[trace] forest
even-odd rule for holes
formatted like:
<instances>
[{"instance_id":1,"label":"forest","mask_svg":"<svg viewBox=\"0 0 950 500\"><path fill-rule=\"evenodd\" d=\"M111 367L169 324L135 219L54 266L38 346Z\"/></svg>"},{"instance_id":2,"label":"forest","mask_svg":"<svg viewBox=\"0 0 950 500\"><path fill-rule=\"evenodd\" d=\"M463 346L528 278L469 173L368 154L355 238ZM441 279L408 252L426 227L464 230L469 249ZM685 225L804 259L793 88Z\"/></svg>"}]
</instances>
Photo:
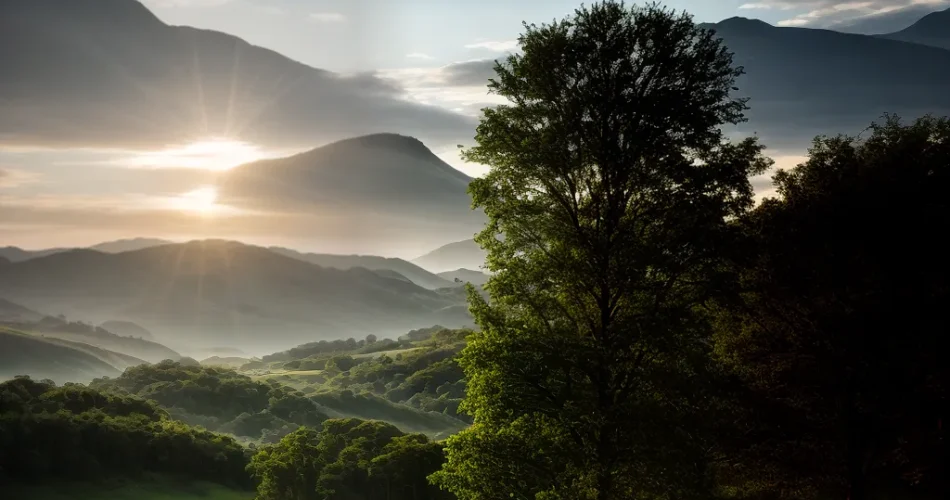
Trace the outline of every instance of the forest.
<instances>
[{"instance_id":1,"label":"forest","mask_svg":"<svg viewBox=\"0 0 950 500\"><path fill-rule=\"evenodd\" d=\"M485 109L466 159L491 168L469 185L474 207L484 210L489 222L475 240L488 252L485 291L468 284L469 304L477 329L419 329L397 339L319 341L249 361L236 369L170 360L127 368L119 377L94 379L88 386L17 377L0 385L0 480L35 482L162 474L216 483L260 500L427 500L922 499L946 498L950 491L944 422L948 415L948 263L944 233L950 226L950 118L929 115L910 121L886 114L860 135L818 136L799 166L777 171L757 138L727 138L722 127L742 122L750 103L733 95L741 69L713 32L664 7L604 2L581 8L563 21L525 26L518 53L497 62L489 90L510 103ZM770 175L775 193L757 200L750 179Z\"/></svg>"}]
</instances>

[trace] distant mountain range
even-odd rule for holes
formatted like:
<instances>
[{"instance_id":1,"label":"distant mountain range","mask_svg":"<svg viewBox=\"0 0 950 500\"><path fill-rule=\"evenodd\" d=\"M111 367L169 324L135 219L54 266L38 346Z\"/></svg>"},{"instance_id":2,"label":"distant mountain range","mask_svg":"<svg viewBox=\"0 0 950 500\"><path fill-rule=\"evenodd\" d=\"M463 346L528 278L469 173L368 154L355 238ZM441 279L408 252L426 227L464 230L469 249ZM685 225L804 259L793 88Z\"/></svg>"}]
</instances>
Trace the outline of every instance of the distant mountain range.
<instances>
[{"instance_id":1,"label":"distant mountain range","mask_svg":"<svg viewBox=\"0 0 950 500\"><path fill-rule=\"evenodd\" d=\"M188 143L202 137L224 136L279 148L303 146L370 133L396 130L454 144L459 136L471 135L475 120L446 110L409 102L393 83L366 73L348 76L307 66L228 34L210 30L167 25L136 0L3 0L0 4L0 59L4 76L0 81L0 140L36 144L149 148Z\"/></svg>"},{"instance_id":2,"label":"distant mountain range","mask_svg":"<svg viewBox=\"0 0 950 500\"><path fill-rule=\"evenodd\" d=\"M410 262L396 258L389 258L367 255L343 255L304 253L282 247L270 247L269 250L297 259L312 263L320 266L345 270L360 267L376 271L387 271L392 272L388 276L396 278L404 278L415 284L428 289L436 289L456 286L453 280L430 272Z\"/></svg>"},{"instance_id":3,"label":"distant mountain range","mask_svg":"<svg viewBox=\"0 0 950 500\"><path fill-rule=\"evenodd\" d=\"M454 276L446 278L403 259L368 255L351 255L310 253L274 246L267 249L276 253L323 267L345 270L356 268L363 268L371 270L382 276L405 280L430 290L458 286L454 280ZM100 243L84 249L107 253L120 253L175 243L167 240L151 238L132 238ZM9 262L21 262L31 259L66 252L80 248L61 248L30 250L9 246L0 248L0 258ZM111 321L112 330L121 330L120 334L126 336L139 336L149 339L150 332L135 323ZM449 245L448 249L443 251L451 253L453 246ZM0 315L4 311L0 301Z\"/></svg>"},{"instance_id":4,"label":"distant mountain range","mask_svg":"<svg viewBox=\"0 0 950 500\"><path fill-rule=\"evenodd\" d=\"M163 245L114 255L85 249L66 251L0 267L0 295L32 309L55 311L91 322L113 319L128 320L147 327L157 338L198 348L225 345L237 347L249 352L268 351L321 338L362 337L371 332L380 336L400 334L411 329L439 324L452 327L471 325L466 307L454 291L429 290L408 281L385 277L361 267L344 270L322 267L265 249L234 242L209 240Z\"/></svg>"},{"instance_id":5,"label":"distant mountain range","mask_svg":"<svg viewBox=\"0 0 950 500\"><path fill-rule=\"evenodd\" d=\"M445 245L412 260L414 264L435 272L442 273L460 269L478 270L484 266L487 253L473 240L469 239Z\"/></svg>"},{"instance_id":6,"label":"distant mountain range","mask_svg":"<svg viewBox=\"0 0 950 500\"><path fill-rule=\"evenodd\" d=\"M857 135L885 112L893 112L909 119L928 113L940 115L950 114L950 51L942 47L950 33L950 13L945 11L928 15L912 26L896 34L873 36L843 33L828 30L772 26L762 21L736 17L704 26L714 29L734 55L735 64L744 68L746 74L738 79L735 97L749 96L748 122L740 125L737 130L743 134L759 133L766 145L774 149L803 151L815 135L845 133Z\"/></svg>"},{"instance_id":7,"label":"distant mountain range","mask_svg":"<svg viewBox=\"0 0 950 500\"><path fill-rule=\"evenodd\" d=\"M889 39L914 43L947 49L950 49L950 8L945 10L928 14L910 26L902 30L889 34L879 35L880 37Z\"/></svg>"}]
</instances>

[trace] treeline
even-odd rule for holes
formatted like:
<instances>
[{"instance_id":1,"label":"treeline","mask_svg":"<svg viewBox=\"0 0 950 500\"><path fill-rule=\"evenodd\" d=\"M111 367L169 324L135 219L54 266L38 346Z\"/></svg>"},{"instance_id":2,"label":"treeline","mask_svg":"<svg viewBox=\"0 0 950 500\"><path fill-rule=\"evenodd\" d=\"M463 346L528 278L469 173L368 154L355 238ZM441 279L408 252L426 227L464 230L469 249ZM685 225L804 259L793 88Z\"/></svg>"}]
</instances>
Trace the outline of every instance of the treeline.
<instances>
[{"instance_id":1,"label":"treeline","mask_svg":"<svg viewBox=\"0 0 950 500\"><path fill-rule=\"evenodd\" d=\"M90 385L94 389L116 394L127 394L154 401L175 418L192 425L200 425L207 429L265 442L273 442L302 425L318 427L327 417L309 398L289 387L255 381L230 369L192 365L167 360L160 363L129 368L118 378L95 379Z\"/></svg>"},{"instance_id":2,"label":"treeline","mask_svg":"<svg viewBox=\"0 0 950 500\"><path fill-rule=\"evenodd\" d=\"M402 500L450 500L455 497L427 483L426 477L440 468L445 459L441 443L431 442L422 434L405 434L391 424L353 419L335 419L325 422L321 431L309 428L302 428L284 437L279 443L264 448L252 459L249 469L259 484L257 500L318 500L323 499L346 500L371 499Z\"/></svg>"},{"instance_id":3,"label":"treeline","mask_svg":"<svg viewBox=\"0 0 950 500\"><path fill-rule=\"evenodd\" d=\"M139 398L106 393L77 384L56 387L51 381L34 381L25 376L0 384L0 479L27 482L44 482L51 479L94 480L117 476L137 477L147 473L162 473L215 482L234 487L249 489L254 484L246 471L250 456L250 452L230 437L198 429L170 419L167 413L153 403Z\"/></svg>"},{"instance_id":4,"label":"treeline","mask_svg":"<svg viewBox=\"0 0 950 500\"><path fill-rule=\"evenodd\" d=\"M351 409L363 416L370 418L374 409L392 414L396 413L408 416L406 412L384 402L403 404L425 412L436 412L470 424L471 418L458 410L465 393L464 375L456 360L471 330L451 330L439 327L409 331L394 352L385 353L375 357L355 356L384 341L370 343L366 347L347 351L332 350L332 354L311 354L306 346L288 352L308 357L283 362L279 365L285 370L323 370L319 373L298 376L309 384L301 390L320 404L331 404L338 410L340 406L355 405ZM404 423L420 428L434 423L430 417L419 413ZM340 398L341 390L356 397Z\"/></svg>"}]
</instances>

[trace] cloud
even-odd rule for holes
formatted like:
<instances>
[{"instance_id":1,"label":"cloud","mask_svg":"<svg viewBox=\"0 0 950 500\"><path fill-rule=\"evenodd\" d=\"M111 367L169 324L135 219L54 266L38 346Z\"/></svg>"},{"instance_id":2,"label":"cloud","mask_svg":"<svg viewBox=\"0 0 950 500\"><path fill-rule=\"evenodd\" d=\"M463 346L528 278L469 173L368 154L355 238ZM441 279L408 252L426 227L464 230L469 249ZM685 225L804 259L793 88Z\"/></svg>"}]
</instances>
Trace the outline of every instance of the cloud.
<instances>
[{"instance_id":1,"label":"cloud","mask_svg":"<svg viewBox=\"0 0 950 500\"><path fill-rule=\"evenodd\" d=\"M495 59L484 59L482 60L475 60L450 64L440 68L443 84L451 86L484 86L488 84L489 79L496 76L494 69L495 63Z\"/></svg>"},{"instance_id":2,"label":"cloud","mask_svg":"<svg viewBox=\"0 0 950 500\"><path fill-rule=\"evenodd\" d=\"M37 181L40 176L34 173L19 169L14 169L6 167L0 167L0 189L13 188L32 183Z\"/></svg>"},{"instance_id":3,"label":"cloud","mask_svg":"<svg viewBox=\"0 0 950 500\"><path fill-rule=\"evenodd\" d=\"M950 6L950 1L946 0L783 0L760 0L758 1L741 5L739 9L758 10L779 10L784 11L795 10L804 12L776 22L777 26L787 26L832 27L853 24L860 20L877 16L894 15L907 10L921 15ZM890 25L886 25L885 31L892 29Z\"/></svg>"},{"instance_id":4,"label":"cloud","mask_svg":"<svg viewBox=\"0 0 950 500\"><path fill-rule=\"evenodd\" d=\"M406 58L413 59L418 59L429 60L433 59L433 57L424 53L414 52L406 55Z\"/></svg>"},{"instance_id":5,"label":"cloud","mask_svg":"<svg viewBox=\"0 0 950 500\"><path fill-rule=\"evenodd\" d=\"M347 19L343 14L335 12L317 12L309 14L309 18L314 21L324 23L339 23L343 22Z\"/></svg>"},{"instance_id":6,"label":"cloud","mask_svg":"<svg viewBox=\"0 0 950 500\"><path fill-rule=\"evenodd\" d=\"M485 41L480 41L465 45L464 48L475 49L484 49L497 52L506 52L514 50L518 47L518 40L493 41L487 40Z\"/></svg>"}]
</instances>

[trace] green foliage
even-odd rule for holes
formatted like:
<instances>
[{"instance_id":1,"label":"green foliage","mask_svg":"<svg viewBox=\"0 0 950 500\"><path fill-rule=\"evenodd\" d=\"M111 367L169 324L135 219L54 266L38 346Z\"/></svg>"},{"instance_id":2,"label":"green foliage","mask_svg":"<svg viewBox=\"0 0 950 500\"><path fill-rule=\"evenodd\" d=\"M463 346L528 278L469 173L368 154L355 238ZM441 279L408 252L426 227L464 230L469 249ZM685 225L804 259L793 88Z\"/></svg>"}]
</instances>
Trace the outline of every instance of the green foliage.
<instances>
[{"instance_id":1,"label":"green foliage","mask_svg":"<svg viewBox=\"0 0 950 500\"><path fill-rule=\"evenodd\" d=\"M154 401L168 410L175 417L188 423L253 439L262 439L267 429L267 439L275 439L301 425L316 426L327 418L309 399L291 388L258 382L227 368L192 366L166 360L161 363L128 368L120 377L113 379L96 379L91 387L122 394L131 394Z\"/></svg>"},{"instance_id":2,"label":"green foliage","mask_svg":"<svg viewBox=\"0 0 950 500\"><path fill-rule=\"evenodd\" d=\"M198 429L170 420L165 412L152 403L135 397L110 394L73 383L59 388L47 382L35 382L26 377L0 383L0 476L28 482L43 481L54 478L87 480L112 476L135 477L147 472L165 473L241 487L251 486L245 470L248 460L245 449L231 438Z\"/></svg>"},{"instance_id":3,"label":"green foliage","mask_svg":"<svg viewBox=\"0 0 950 500\"><path fill-rule=\"evenodd\" d=\"M475 207L484 208L490 223L475 239L488 253L490 304L473 288L469 288L471 308L481 331L472 335L458 362L469 383L463 407L474 415L475 426L448 440L448 464L433 480L465 499L525 498L614 499L652 496L682 498L706 495L708 484L706 442L684 426L693 420L699 402L687 388L701 380L709 329L698 307L712 294L720 267L720 254L732 239L728 222L754 205L749 177L770 166L754 139L734 144L723 141L722 125L741 121L745 102L728 97L740 70L732 68L731 56L711 32L695 27L690 18L655 6L629 8L612 1L577 10L573 18L543 26L527 25L519 40L522 52L498 64L489 91L508 99L510 104L485 109L476 137L478 145L464 153L465 159L491 166L490 172L470 185Z\"/></svg>"},{"instance_id":4,"label":"green foliage","mask_svg":"<svg viewBox=\"0 0 950 500\"><path fill-rule=\"evenodd\" d=\"M442 464L441 445L429 442L423 435L405 435L394 426L380 422L351 419L332 419L325 422L319 433L311 429L301 429L284 437L279 443L264 448L253 458L249 469L258 481L258 500L357 500L372 498L425 500L450 498L425 482L425 477Z\"/></svg>"},{"instance_id":5,"label":"green foliage","mask_svg":"<svg viewBox=\"0 0 950 500\"><path fill-rule=\"evenodd\" d=\"M907 482L936 495L948 491L946 438L941 423L947 420L948 373L940 358L947 350L948 262L942 228L950 227L950 213L945 194L950 188L950 119L925 118L906 126L890 116L884 124L873 125L864 140L844 136L817 139L805 163L774 176L780 197L767 200L741 222L753 250L734 262L740 285L738 300L721 303L715 349L722 363L744 382L751 394L745 401L742 435L743 479L756 483L752 488L786 492L786 496L809 498L824 492L838 497L865 498L869 488L888 488Z\"/></svg>"}]
</instances>

